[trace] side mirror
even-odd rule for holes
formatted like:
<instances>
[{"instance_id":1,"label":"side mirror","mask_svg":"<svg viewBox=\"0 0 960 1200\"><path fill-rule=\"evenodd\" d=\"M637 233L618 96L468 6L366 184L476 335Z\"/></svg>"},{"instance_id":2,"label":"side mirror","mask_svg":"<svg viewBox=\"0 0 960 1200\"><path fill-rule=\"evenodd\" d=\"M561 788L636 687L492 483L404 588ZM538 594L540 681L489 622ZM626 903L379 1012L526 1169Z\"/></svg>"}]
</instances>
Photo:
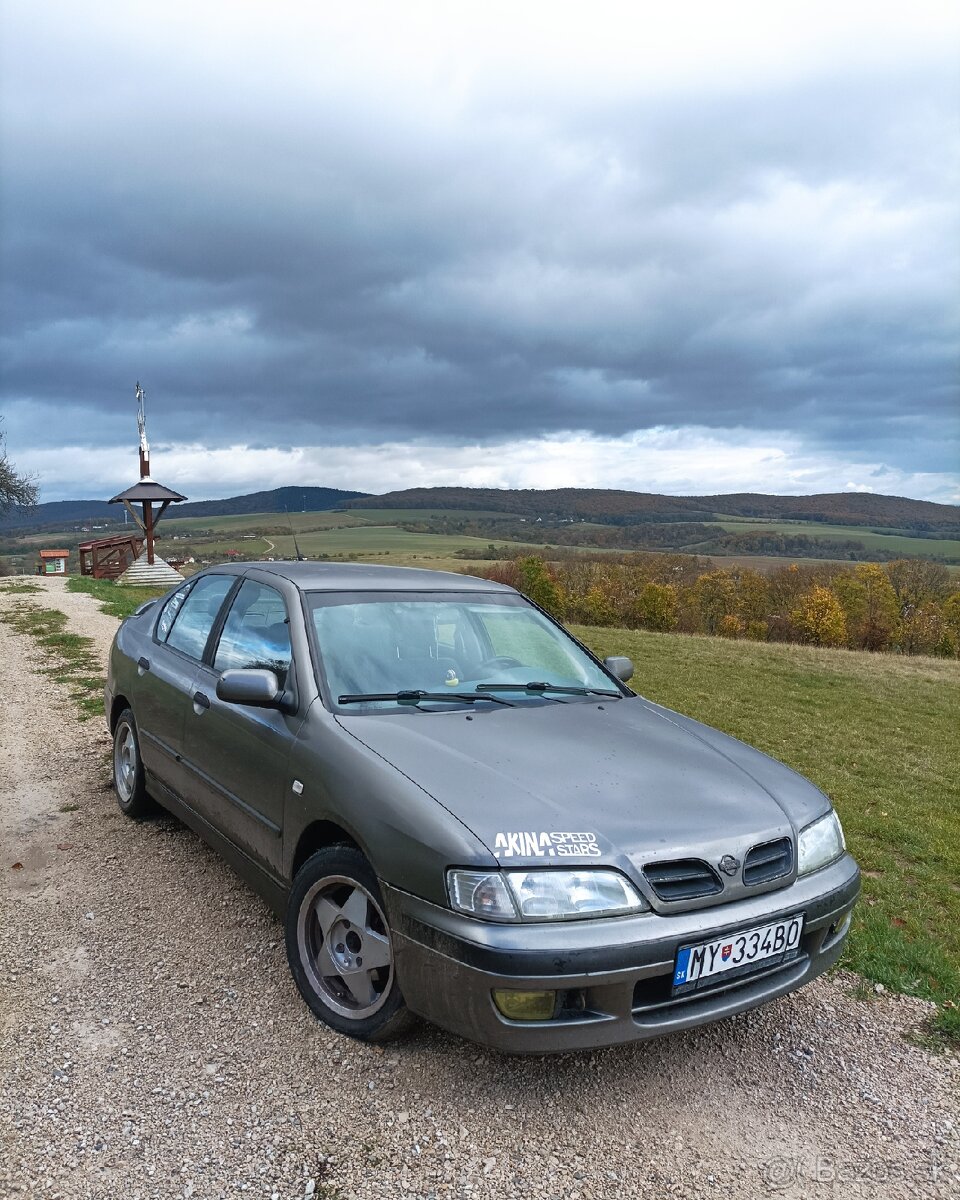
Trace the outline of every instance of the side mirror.
<instances>
[{"instance_id":1,"label":"side mirror","mask_svg":"<svg viewBox=\"0 0 960 1200\"><path fill-rule=\"evenodd\" d=\"M236 704L261 707L279 707L282 695L277 676L273 671L259 668L246 668L225 670L217 682L216 693L219 699Z\"/></svg>"},{"instance_id":2,"label":"side mirror","mask_svg":"<svg viewBox=\"0 0 960 1200\"><path fill-rule=\"evenodd\" d=\"M634 666L630 658L623 656L609 656L603 660L603 664L608 671L618 679L624 683L628 682L633 677L634 671Z\"/></svg>"}]
</instances>

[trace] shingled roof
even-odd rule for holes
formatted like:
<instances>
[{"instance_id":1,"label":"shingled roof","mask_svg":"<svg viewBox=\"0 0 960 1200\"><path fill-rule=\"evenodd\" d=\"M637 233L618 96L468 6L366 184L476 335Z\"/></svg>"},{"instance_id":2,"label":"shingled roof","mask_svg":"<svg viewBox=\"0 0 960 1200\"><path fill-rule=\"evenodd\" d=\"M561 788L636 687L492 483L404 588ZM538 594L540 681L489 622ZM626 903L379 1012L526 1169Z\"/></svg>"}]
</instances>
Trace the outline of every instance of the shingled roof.
<instances>
[{"instance_id":1,"label":"shingled roof","mask_svg":"<svg viewBox=\"0 0 960 1200\"><path fill-rule=\"evenodd\" d=\"M113 497L108 503L114 503L126 501L134 502L155 501L165 501L178 502L186 500L186 496L169 489L147 477L140 480L133 486Z\"/></svg>"}]
</instances>

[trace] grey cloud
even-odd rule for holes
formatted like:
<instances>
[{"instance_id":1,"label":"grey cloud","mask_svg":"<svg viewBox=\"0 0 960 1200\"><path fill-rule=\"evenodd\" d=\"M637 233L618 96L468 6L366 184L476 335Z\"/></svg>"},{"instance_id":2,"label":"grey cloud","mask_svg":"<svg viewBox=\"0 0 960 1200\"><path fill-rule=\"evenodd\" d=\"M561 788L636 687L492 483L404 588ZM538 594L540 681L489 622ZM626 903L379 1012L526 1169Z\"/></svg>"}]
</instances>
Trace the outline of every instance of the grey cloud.
<instances>
[{"instance_id":1,"label":"grey cloud","mask_svg":"<svg viewBox=\"0 0 960 1200\"><path fill-rule=\"evenodd\" d=\"M783 429L801 433L808 444L882 457L911 470L952 470L957 466L955 145L944 138L957 92L943 61L891 75L861 73L799 85L591 102L582 95L513 107L481 102L426 128L387 95L368 107L301 111L278 77L274 96L224 95L193 77L141 94L121 72L114 94L102 80L91 92L20 72L4 127L2 407L29 400L37 411L35 437L102 438L129 409L133 381L139 377L164 410L165 435L177 441L314 443L375 437L500 438L574 429L614 435L659 424ZM67 101L69 113L58 123L52 110Z\"/></svg>"}]
</instances>

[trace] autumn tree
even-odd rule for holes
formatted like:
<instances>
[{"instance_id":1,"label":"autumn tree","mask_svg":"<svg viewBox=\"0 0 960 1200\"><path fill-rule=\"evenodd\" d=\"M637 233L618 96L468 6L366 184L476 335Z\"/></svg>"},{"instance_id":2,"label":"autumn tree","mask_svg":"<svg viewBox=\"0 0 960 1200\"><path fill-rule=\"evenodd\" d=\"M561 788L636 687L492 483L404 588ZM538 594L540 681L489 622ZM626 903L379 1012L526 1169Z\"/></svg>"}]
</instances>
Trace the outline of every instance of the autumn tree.
<instances>
[{"instance_id":1,"label":"autumn tree","mask_svg":"<svg viewBox=\"0 0 960 1200\"><path fill-rule=\"evenodd\" d=\"M847 626L848 644L855 648L883 650L889 643L896 627L900 612L895 591L883 568L877 563L860 563L850 575L838 576L834 581L833 588L843 608Z\"/></svg>"},{"instance_id":2,"label":"autumn tree","mask_svg":"<svg viewBox=\"0 0 960 1200\"><path fill-rule=\"evenodd\" d=\"M960 657L960 592L955 592L945 600L942 607L943 631L941 641L938 645L936 652L947 657Z\"/></svg>"},{"instance_id":3,"label":"autumn tree","mask_svg":"<svg viewBox=\"0 0 960 1200\"><path fill-rule=\"evenodd\" d=\"M737 614L745 625L765 621L770 609L770 588L767 578L757 571L748 569L741 572L737 581Z\"/></svg>"},{"instance_id":4,"label":"autumn tree","mask_svg":"<svg viewBox=\"0 0 960 1200\"><path fill-rule=\"evenodd\" d=\"M896 648L905 654L935 654L944 641L945 625L942 614L935 604L928 603L923 605L906 605L899 620L895 635Z\"/></svg>"},{"instance_id":5,"label":"autumn tree","mask_svg":"<svg viewBox=\"0 0 960 1200\"><path fill-rule=\"evenodd\" d=\"M642 589L636 599L630 615L631 622L644 629L662 632L669 632L675 628L678 620L678 604L677 589L673 585L649 582Z\"/></svg>"},{"instance_id":6,"label":"autumn tree","mask_svg":"<svg viewBox=\"0 0 960 1200\"><path fill-rule=\"evenodd\" d=\"M527 556L516 560L517 574L517 587L535 603L553 615L559 617L563 616L564 600L562 590L543 558L536 556Z\"/></svg>"},{"instance_id":7,"label":"autumn tree","mask_svg":"<svg viewBox=\"0 0 960 1200\"><path fill-rule=\"evenodd\" d=\"M838 598L830 588L816 584L801 596L790 616L804 640L823 646L843 646L847 635L846 622L844 610Z\"/></svg>"},{"instance_id":8,"label":"autumn tree","mask_svg":"<svg viewBox=\"0 0 960 1200\"><path fill-rule=\"evenodd\" d=\"M944 600L949 594L951 580L949 570L944 564L922 559L900 559L889 562L886 566L886 571L902 610L908 606L921 607Z\"/></svg>"},{"instance_id":9,"label":"autumn tree","mask_svg":"<svg viewBox=\"0 0 960 1200\"><path fill-rule=\"evenodd\" d=\"M727 614L720 619L717 628L717 632L721 637L737 639L743 636L745 629L745 625L742 619L736 614Z\"/></svg>"},{"instance_id":10,"label":"autumn tree","mask_svg":"<svg viewBox=\"0 0 960 1200\"><path fill-rule=\"evenodd\" d=\"M716 633L723 618L735 612L737 601L736 589L732 576L725 570L716 570L702 575L693 586L691 599L695 609L698 614L703 631L712 634Z\"/></svg>"}]
</instances>

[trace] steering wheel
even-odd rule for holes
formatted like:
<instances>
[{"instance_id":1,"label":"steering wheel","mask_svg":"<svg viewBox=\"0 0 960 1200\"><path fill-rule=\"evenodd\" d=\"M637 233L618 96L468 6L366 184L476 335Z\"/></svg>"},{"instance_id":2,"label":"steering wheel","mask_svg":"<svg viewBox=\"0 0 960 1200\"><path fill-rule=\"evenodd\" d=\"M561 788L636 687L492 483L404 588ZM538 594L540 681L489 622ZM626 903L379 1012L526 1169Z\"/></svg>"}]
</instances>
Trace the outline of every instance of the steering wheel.
<instances>
[{"instance_id":1,"label":"steering wheel","mask_svg":"<svg viewBox=\"0 0 960 1200\"><path fill-rule=\"evenodd\" d=\"M519 660L510 656L502 655L490 658L483 661L478 665L478 672L482 673L498 669L510 669L524 666Z\"/></svg>"}]
</instances>

